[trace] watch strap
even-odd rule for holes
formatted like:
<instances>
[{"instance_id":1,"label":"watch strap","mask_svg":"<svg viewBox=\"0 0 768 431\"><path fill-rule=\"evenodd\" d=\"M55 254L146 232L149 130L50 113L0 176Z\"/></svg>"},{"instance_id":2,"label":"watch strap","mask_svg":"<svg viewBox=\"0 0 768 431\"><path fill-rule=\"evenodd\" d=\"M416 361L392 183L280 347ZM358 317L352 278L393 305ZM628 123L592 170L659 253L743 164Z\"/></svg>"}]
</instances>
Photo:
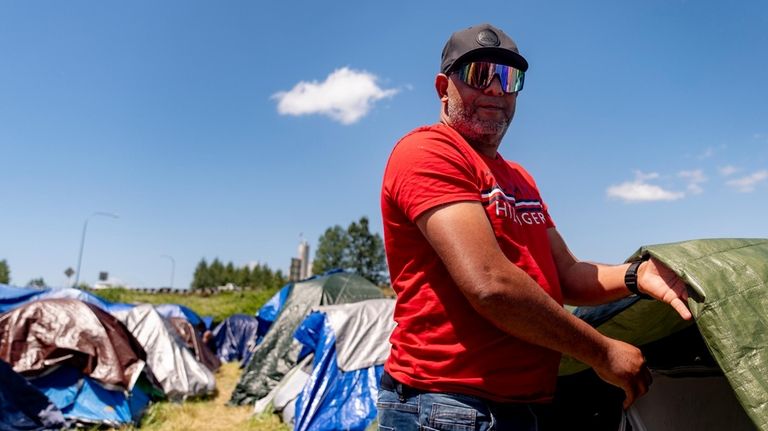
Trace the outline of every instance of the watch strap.
<instances>
[{"instance_id":1,"label":"watch strap","mask_svg":"<svg viewBox=\"0 0 768 431\"><path fill-rule=\"evenodd\" d=\"M643 259L632 262L625 272L624 282L627 289L633 294L638 296L642 298L650 299L650 296L639 291L638 284L638 272L639 266L650 257L644 257Z\"/></svg>"}]
</instances>

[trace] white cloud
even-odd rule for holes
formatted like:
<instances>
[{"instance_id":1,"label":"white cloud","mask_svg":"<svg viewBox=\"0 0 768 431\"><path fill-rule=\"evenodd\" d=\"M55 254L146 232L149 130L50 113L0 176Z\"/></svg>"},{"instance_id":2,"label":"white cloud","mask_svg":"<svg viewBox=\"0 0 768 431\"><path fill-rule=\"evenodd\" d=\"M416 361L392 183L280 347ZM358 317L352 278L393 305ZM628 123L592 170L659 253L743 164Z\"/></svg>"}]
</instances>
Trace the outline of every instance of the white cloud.
<instances>
[{"instance_id":1,"label":"white cloud","mask_svg":"<svg viewBox=\"0 0 768 431\"><path fill-rule=\"evenodd\" d=\"M735 173L740 171L740 169L739 168L732 165L727 165L718 168L719 172L722 176L729 176Z\"/></svg>"},{"instance_id":2,"label":"white cloud","mask_svg":"<svg viewBox=\"0 0 768 431\"><path fill-rule=\"evenodd\" d=\"M678 173L678 177L682 178L687 181L687 190L693 194L699 194L703 192L703 189L700 184L706 182L707 179L702 170L693 170L691 171L682 171Z\"/></svg>"},{"instance_id":3,"label":"white cloud","mask_svg":"<svg viewBox=\"0 0 768 431\"><path fill-rule=\"evenodd\" d=\"M636 180L636 181L625 182L618 185L612 186L607 189L607 195L612 198L616 198L628 202L672 201L680 199L684 197L684 193L669 191L655 185Z\"/></svg>"},{"instance_id":4,"label":"white cloud","mask_svg":"<svg viewBox=\"0 0 768 431\"><path fill-rule=\"evenodd\" d=\"M768 170L761 170L747 176L727 181L726 184L732 187L736 188L737 191L744 193L748 193L754 191L755 187L759 184L766 181L768 178Z\"/></svg>"},{"instance_id":5,"label":"white cloud","mask_svg":"<svg viewBox=\"0 0 768 431\"><path fill-rule=\"evenodd\" d=\"M325 115L343 124L348 125L354 123L363 117L369 112L376 101L394 96L399 90L395 89L382 89L377 84L377 77L371 73L351 69L344 67L333 72L322 82L313 81L309 82L302 81L297 84L289 91L282 91L275 94L271 97L279 102L277 108L280 114L297 116L315 114Z\"/></svg>"}]
</instances>

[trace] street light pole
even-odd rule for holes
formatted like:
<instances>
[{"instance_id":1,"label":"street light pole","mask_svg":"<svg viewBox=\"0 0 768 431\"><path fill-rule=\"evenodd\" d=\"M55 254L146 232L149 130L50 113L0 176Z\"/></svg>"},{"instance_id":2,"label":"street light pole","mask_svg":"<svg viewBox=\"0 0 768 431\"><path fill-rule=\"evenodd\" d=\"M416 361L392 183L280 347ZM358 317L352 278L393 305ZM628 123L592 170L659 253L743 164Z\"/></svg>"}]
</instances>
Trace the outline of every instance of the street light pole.
<instances>
[{"instance_id":1,"label":"street light pole","mask_svg":"<svg viewBox=\"0 0 768 431\"><path fill-rule=\"evenodd\" d=\"M95 216L104 216L114 218L116 219L120 217L116 214L104 212L95 212L85 219L83 228L82 233L77 266L76 277L74 282L73 287L77 287L79 282L80 274L83 252L87 229L88 223L91 218Z\"/></svg>"},{"instance_id":2,"label":"street light pole","mask_svg":"<svg viewBox=\"0 0 768 431\"><path fill-rule=\"evenodd\" d=\"M164 255L160 256L166 258L171 261L171 267L170 288L173 289L174 285L175 263L176 265L175 260L172 256L168 255Z\"/></svg>"}]
</instances>

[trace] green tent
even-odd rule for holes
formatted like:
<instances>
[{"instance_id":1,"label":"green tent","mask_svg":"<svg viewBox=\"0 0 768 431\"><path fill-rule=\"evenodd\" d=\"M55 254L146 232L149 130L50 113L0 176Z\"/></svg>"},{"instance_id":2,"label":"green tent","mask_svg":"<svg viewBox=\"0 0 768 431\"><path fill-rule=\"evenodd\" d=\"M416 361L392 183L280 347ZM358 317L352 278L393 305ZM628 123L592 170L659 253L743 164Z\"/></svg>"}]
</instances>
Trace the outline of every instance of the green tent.
<instances>
[{"instance_id":1,"label":"green tent","mask_svg":"<svg viewBox=\"0 0 768 431\"><path fill-rule=\"evenodd\" d=\"M354 274L338 272L327 275L312 278L293 284L285 303L275 321L253 353L232 395L230 403L240 405L252 403L266 396L297 363L301 352L301 344L293 340L293 334L301 322L315 306L349 303L372 299L383 298L382 290L366 279Z\"/></svg>"},{"instance_id":2,"label":"green tent","mask_svg":"<svg viewBox=\"0 0 768 431\"><path fill-rule=\"evenodd\" d=\"M642 247L627 260L633 261L649 255L658 259L678 274L689 286L688 305L694 317L693 322L684 322L671 307L657 301L629 298L607 306L575 309L576 314L597 316L595 325L601 333L641 346L653 371L651 357L664 364L664 376L652 385L647 397L653 395L658 386L667 385L672 388L675 375L692 378L691 374L680 370L693 370L685 365L705 364L707 357L711 358L714 369L728 382L725 386L735 397L735 405L740 406L757 429L768 430L768 239L707 239ZM561 381L566 376L573 376L589 367L564 356L560 369ZM696 385L696 380L690 380L684 385L677 385L689 392L705 393L710 387ZM715 404L705 405L696 414L700 416L728 401L718 400ZM738 411L728 424L730 430L740 429ZM688 342L700 336L703 351L692 354L696 344ZM717 376L708 372L699 375L715 382ZM691 364L674 363L687 355Z\"/></svg>"}]
</instances>

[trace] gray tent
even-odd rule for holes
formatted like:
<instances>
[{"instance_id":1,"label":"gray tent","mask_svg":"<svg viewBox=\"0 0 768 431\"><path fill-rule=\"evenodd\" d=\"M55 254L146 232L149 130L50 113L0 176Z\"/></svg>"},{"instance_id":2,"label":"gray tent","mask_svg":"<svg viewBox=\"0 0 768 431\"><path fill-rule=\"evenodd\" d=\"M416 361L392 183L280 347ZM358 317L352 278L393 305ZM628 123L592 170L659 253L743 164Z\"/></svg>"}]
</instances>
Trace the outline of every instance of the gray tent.
<instances>
[{"instance_id":1,"label":"gray tent","mask_svg":"<svg viewBox=\"0 0 768 431\"><path fill-rule=\"evenodd\" d=\"M289 295L276 320L253 353L232 395L230 403L240 405L252 403L266 396L297 363L300 359L301 345L293 339L293 333L312 308L321 305L330 305L355 302L383 297L381 290L369 281L357 275L348 273L334 273L329 275L311 278L294 284Z\"/></svg>"},{"instance_id":2,"label":"gray tent","mask_svg":"<svg viewBox=\"0 0 768 431\"><path fill-rule=\"evenodd\" d=\"M152 305L144 304L135 307L128 311L115 312L116 317L122 321L147 353L146 361L167 397L171 400L180 401L190 397L196 397L210 394L215 391L215 377L207 367L196 359L194 353L186 347L185 343L171 326L170 322L163 318Z\"/></svg>"},{"instance_id":3,"label":"gray tent","mask_svg":"<svg viewBox=\"0 0 768 431\"><path fill-rule=\"evenodd\" d=\"M571 412L589 421L599 420L601 415L607 418L599 425L594 422L586 424L568 414L557 415L570 423L577 423L588 429L618 429L611 425L613 417L636 430L734 430L768 429L768 239L711 239L641 247L628 261L650 255L660 260L678 274L689 287L688 305L694 317L694 322L685 322L667 305L657 301L629 298L601 307L583 307L574 311L606 335L640 346L654 374L654 382L646 396L640 399L625 416L620 410L622 394L600 382L586 366L566 357L561 362L559 396L567 398L560 406L579 403ZM569 400L567 388L576 389Z\"/></svg>"}]
</instances>

